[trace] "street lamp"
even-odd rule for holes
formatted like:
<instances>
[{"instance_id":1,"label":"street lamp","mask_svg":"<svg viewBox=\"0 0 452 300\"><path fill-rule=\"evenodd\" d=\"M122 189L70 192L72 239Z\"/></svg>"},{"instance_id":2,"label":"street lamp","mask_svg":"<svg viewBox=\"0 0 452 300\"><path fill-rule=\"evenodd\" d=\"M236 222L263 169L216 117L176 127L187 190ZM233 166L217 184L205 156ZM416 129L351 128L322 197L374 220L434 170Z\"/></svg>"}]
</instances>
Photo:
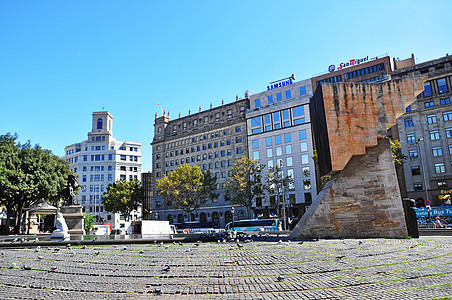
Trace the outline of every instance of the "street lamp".
<instances>
[{"instance_id":1,"label":"street lamp","mask_svg":"<svg viewBox=\"0 0 452 300\"><path fill-rule=\"evenodd\" d=\"M231 207L232 221L232 227L233 231L235 231L234 220L234 211L235 211L234 207Z\"/></svg>"},{"instance_id":2,"label":"street lamp","mask_svg":"<svg viewBox=\"0 0 452 300\"><path fill-rule=\"evenodd\" d=\"M423 185L424 185L426 197L425 200L429 200L427 186L427 181L426 174L424 171L422 160L420 144L419 142L423 141L423 139L422 137L418 139L417 138L416 143L419 153L419 158L420 170L422 174Z\"/></svg>"}]
</instances>

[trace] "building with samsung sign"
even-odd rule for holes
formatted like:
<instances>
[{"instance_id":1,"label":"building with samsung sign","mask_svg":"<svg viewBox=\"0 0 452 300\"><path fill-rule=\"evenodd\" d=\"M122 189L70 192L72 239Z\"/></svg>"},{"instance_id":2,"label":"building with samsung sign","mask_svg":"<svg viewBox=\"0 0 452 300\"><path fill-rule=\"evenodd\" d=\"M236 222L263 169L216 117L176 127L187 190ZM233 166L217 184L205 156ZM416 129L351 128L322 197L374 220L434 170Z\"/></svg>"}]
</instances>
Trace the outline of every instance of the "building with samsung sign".
<instances>
[{"instance_id":1,"label":"building with samsung sign","mask_svg":"<svg viewBox=\"0 0 452 300\"><path fill-rule=\"evenodd\" d=\"M256 160L265 166L263 173L265 183L267 172L277 165L282 168L282 176L289 176L293 178L293 183L283 193L283 198L277 201L277 195L267 193L263 199L257 199L253 204L253 209L256 215L267 217L278 214L278 210L281 210L284 202L288 218L296 220L301 217L312 202L316 195L316 186L314 162L311 157L313 153L309 107L309 102L312 95L311 79L294 82L294 74L289 80L284 79L269 86L266 91L259 93L250 96L250 108L246 114L248 145L249 157Z\"/></svg>"}]
</instances>

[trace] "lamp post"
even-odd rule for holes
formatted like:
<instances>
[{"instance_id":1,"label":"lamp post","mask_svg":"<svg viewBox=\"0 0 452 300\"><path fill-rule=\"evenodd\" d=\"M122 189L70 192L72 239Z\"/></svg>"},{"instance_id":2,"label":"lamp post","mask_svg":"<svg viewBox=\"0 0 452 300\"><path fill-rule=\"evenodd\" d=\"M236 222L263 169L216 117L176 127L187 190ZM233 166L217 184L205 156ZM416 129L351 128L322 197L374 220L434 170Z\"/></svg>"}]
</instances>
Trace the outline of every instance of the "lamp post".
<instances>
[{"instance_id":1,"label":"lamp post","mask_svg":"<svg viewBox=\"0 0 452 300\"><path fill-rule=\"evenodd\" d=\"M234 207L231 207L232 221L232 227L233 231L235 231L234 220L234 211L235 211Z\"/></svg>"},{"instance_id":2,"label":"lamp post","mask_svg":"<svg viewBox=\"0 0 452 300\"><path fill-rule=\"evenodd\" d=\"M426 196L425 200L429 200L427 185L427 179L426 174L424 171L422 160L420 143L419 142L423 141L423 138L420 138L416 140L416 144L419 152L419 158L420 170L422 174L422 180L424 185L425 191L425 196Z\"/></svg>"}]
</instances>

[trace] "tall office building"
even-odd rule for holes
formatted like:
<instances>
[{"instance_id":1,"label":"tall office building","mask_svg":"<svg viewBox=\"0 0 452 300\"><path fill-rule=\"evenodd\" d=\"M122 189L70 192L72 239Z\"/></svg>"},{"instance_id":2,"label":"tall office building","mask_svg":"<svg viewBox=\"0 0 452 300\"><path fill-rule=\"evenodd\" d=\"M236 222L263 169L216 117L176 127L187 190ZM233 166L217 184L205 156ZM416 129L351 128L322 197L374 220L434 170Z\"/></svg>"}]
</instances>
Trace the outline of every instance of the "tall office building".
<instances>
[{"instance_id":1,"label":"tall office building","mask_svg":"<svg viewBox=\"0 0 452 300\"><path fill-rule=\"evenodd\" d=\"M452 57L448 56L417 64L416 64L413 56L409 59L401 61L394 60L395 70L391 73L392 78L422 74L428 75L428 79L424 86L424 90L407 109L405 114L397 120L398 135L402 146L402 152L409 157L403 166L405 175L406 195L410 198L415 199L418 207L424 206L425 200L430 200L432 206L451 205L452 169L452 106L450 100L452 93Z\"/></svg>"},{"instance_id":2,"label":"tall office building","mask_svg":"<svg viewBox=\"0 0 452 300\"><path fill-rule=\"evenodd\" d=\"M117 141L113 136L113 116L107 111L93 112L92 117L92 128L88 135L88 139L82 142L73 144L65 147L65 154L62 158L69 162L71 170L79 176L79 183L85 186L85 189L81 189L77 197L77 202L83 206L83 212L90 214L95 215L98 223L111 223L113 228L120 228L120 224L123 223L124 218L118 214L111 213L106 211L102 203L102 195L107 189L108 185L120 180L128 180L141 179L141 143L133 142L125 142ZM141 207L138 210L131 213L131 220L137 220L141 215Z\"/></svg>"},{"instance_id":3,"label":"tall office building","mask_svg":"<svg viewBox=\"0 0 452 300\"><path fill-rule=\"evenodd\" d=\"M266 184L266 173L277 165L281 167L282 175L291 177L294 183L280 193L266 193L264 200L258 199L254 205L253 209L255 213L267 217L274 215L284 215L282 210L285 202L287 217L296 219L302 216L316 195L316 186L314 162L311 157L313 153L309 108L309 103L312 92L310 79L297 82L293 82L293 77L268 86L267 91L250 95L250 108L246 115L249 156L264 165L263 180Z\"/></svg>"},{"instance_id":4,"label":"tall office building","mask_svg":"<svg viewBox=\"0 0 452 300\"><path fill-rule=\"evenodd\" d=\"M154 128L154 137L152 147L153 193L154 197L152 205L153 214L157 213L158 218L162 220L168 220L173 223L183 223L190 221L205 223L210 221L213 227L223 227L228 222L232 220L231 203L225 198L224 191L227 179L233 174L231 170L236 160L248 153L246 133L245 113L249 106L249 100L246 98L238 99L234 102L226 104L223 102L221 106L202 111L200 106L198 113L186 116L171 120L169 114L163 112L163 116L155 117ZM156 182L165 175L176 169L183 164L188 164L192 166L199 166L203 172L208 171L217 178L217 191L220 195L218 199L210 199L203 206L189 217L187 213L175 208L166 206L164 200L156 191ZM235 213L237 218L243 218L246 214L246 208L236 206Z\"/></svg>"}]
</instances>

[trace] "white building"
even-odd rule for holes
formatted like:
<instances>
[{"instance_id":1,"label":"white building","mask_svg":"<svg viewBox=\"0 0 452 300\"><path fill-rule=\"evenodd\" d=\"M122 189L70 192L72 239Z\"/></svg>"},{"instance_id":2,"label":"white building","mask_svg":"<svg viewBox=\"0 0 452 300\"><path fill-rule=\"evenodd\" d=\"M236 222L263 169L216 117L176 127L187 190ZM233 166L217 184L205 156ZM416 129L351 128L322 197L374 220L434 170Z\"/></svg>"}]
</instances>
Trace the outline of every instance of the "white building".
<instances>
[{"instance_id":1,"label":"white building","mask_svg":"<svg viewBox=\"0 0 452 300\"><path fill-rule=\"evenodd\" d=\"M62 158L69 162L71 170L79 176L78 182L86 187L80 191L77 197L77 202L82 205L84 213L95 215L98 223L111 223L113 228L121 228L120 223L124 223L123 217L117 214L106 212L102 203L102 195L107 189L108 185L120 180L126 180L141 179L141 143L135 142L123 142L115 140L112 129L113 117L107 110L100 112L93 112L92 125L92 129L88 134L88 139L80 143L73 144L65 147L65 154ZM141 207L136 211L132 211L130 220L135 220L141 217Z\"/></svg>"},{"instance_id":2,"label":"white building","mask_svg":"<svg viewBox=\"0 0 452 300\"><path fill-rule=\"evenodd\" d=\"M249 157L257 160L265 166L265 170L269 170L277 165L282 168L282 175L292 177L294 182L285 193L285 201L279 201L286 202L287 216L293 218L300 218L312 202L316 195L316 186L314 162L311 157L313 153L313 146L311 130L311 121L309 107L310 97L312 97L312 88L310 79L296 82L291 79L269 86L266 91L259 93L250 96L250 108L246 114ZM253 210L257 213L267 217L273 213L277 214L277 207L276 196L267 194L263 201L257 201Z\"/></svg>"}]
</instances>

